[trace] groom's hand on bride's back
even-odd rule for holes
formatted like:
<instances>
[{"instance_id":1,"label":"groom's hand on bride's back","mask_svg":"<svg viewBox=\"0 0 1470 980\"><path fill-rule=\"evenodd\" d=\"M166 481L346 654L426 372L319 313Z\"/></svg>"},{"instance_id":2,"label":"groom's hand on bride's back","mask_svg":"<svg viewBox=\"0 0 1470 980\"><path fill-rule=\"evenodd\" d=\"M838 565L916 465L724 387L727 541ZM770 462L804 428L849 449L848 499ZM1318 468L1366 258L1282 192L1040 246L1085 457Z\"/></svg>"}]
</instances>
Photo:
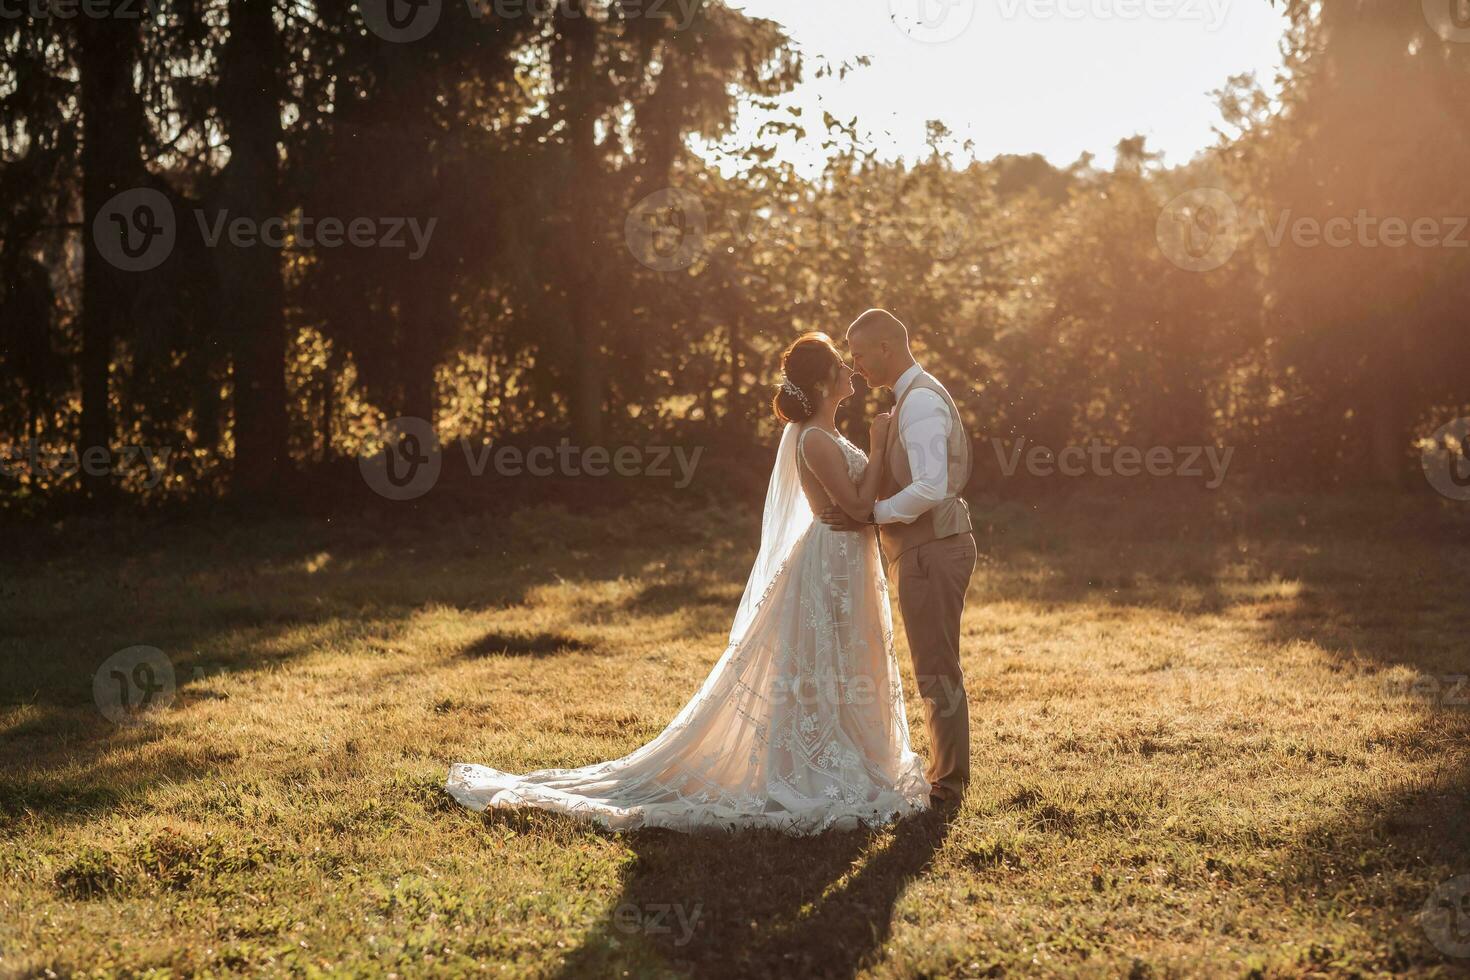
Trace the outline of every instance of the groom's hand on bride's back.
<instances>
[{"instance_id":1,"label":"groom's hand on bride's back","mask_svg":"<svg viewBox=\"0 0 1470 980\"><path fill-rule=\"evenodd\" d=\"M854 532L858 531L866 525L862 522L855 521L844 511L839 507L832 505L821 511L819 518L826 524L836 530Z\"/></svg>"}]
</instances>

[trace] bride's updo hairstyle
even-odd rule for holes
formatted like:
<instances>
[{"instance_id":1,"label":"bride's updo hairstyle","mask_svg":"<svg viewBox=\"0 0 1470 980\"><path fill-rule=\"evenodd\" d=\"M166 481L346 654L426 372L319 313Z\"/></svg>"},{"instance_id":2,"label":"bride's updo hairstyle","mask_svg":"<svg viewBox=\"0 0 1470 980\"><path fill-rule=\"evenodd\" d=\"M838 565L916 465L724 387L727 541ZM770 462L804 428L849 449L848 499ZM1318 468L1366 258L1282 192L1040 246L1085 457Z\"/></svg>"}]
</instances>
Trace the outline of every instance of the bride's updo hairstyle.
<instances>
[{"instance_id":1,"label":"bride's updo hairstyle","mask_svg":"<svg viewBox=\"0 0 1470 980\"><path fill-rule=\"evenodd\" d=\"M841 355L830 337L826 333L812 332L799 337L781 356L782 379L772 401L773 411L777 419L784 423L807 421L811 417L822 396L818 389L831 380L835 369L843 364Z\"/></svg>"}]
</instances>

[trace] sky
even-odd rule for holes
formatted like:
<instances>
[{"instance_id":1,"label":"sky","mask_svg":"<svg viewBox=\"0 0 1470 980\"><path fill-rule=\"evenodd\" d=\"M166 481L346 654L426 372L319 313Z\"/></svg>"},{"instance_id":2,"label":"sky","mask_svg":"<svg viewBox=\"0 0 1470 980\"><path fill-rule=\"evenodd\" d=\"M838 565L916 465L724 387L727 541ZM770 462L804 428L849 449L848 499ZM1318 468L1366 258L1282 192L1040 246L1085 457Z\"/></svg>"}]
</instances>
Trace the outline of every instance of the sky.
<instances>
[{"instance_id":1,"label":"sky","mask_svg":"<svg viewBox=\"0 0 1470 980\"><path fill-rule=\"evenodd\" d=\"M1220 120L1211 91L1221 88L1230 75L1251 71L1273 93L1286 20L1267 0L726 0L730 6L780 23L807 58L807 79L785 101L805 108L805 122L820 125L822 108L845 121L855 116L886 159L923 155L926 119L941 119L955 134L956 146L971 139L978 160L1008 153L1039 153L1060 167L1091 151L1101 166L1111 166L1118 139L1142 133L1168 166L1182 164L1216 140L1210 128ZM839 78L812 78L818 57L838 63L867 54L873 63ZM782 153L810 174L821 167L814 141L784 148ZM748 141L764 116L749 111L731 138L735 146Z\"/></svg>"}]
</instances>

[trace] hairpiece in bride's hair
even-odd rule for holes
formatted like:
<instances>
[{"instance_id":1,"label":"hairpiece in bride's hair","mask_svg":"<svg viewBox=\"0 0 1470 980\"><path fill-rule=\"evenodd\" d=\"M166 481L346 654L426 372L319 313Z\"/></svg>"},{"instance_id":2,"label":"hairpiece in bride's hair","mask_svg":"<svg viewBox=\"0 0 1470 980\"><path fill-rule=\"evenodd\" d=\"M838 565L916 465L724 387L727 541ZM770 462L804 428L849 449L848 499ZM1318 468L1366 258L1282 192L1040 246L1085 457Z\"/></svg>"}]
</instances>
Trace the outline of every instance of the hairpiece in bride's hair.
<instances>
[{"instance_id":1,"label":"hairpiece in bride's hair","mask_svg":"<svg viewBox=\"0 0 1470 980\"><path fill-rule=\"evenodd\" d=\"M782 352L779 365L779 387L774 393L771 401L773 414L780 423L803 422L811 419L819 403L830 394L826 386L839 380L837 372L842 363L842 358L829 337L820 333L808 333L803 335Z\"/></svg>"},{"instance_id":2,"label":"hairpiece in bride's hair","mask_svg":"<svg viewBox=\"0 0 1470 980\"><path fill-rule=\"evenodd\" d=\"M783 371L782 378L782 387L783 391L796 397L809 416L812 412L812 408L807 397L800 387L796 386Z\"/></svg>"}]
</instances>

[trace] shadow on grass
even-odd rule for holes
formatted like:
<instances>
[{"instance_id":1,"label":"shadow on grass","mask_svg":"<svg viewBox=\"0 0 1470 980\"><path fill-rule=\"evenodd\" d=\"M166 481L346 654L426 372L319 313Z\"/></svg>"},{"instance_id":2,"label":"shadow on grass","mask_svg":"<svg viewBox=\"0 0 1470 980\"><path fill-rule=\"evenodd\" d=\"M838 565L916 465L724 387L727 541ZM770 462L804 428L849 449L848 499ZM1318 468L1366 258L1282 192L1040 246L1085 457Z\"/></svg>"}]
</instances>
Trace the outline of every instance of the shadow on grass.
<instances>
[{"instance_id":1,"label":"shadow on grass","mask_svg":"<svg viewBox=\"0 0 1470 980\"><path fill-rule=\"evenodd\" d=\"M734 607L692 573L708 560L655 539L649 547L610 546L607 562L541 558L546 544L495 563L465 547L466 534L445 531L383 545L362 531L345 543L321 531L303 542L285 533L255 544L239 530L221 544L188 540L177 551L156 547L152 556L89 554L11 578L5 607L18 613L0 639L0 705L22 706L0 720L0 809L11 819L81 821L166 783L188 784L230 763L201 753L142 753L151 732L121 737L91 705L91 677L106 654L137 642L155 644L176 658L182 701L204 696L208 686L192 672L201 655L228 675L274 670L313 651L311 644L281 642L304 625L342 622L345 642L394 640L415 612L430 603L468 610L519 602L539 583L652 577L620 613L670 613L695 605L724 622ZM1444 700L1457 674L1470 674L1470 608L1462 592L1470 574L1470 551L1452 523L1380 524L1366 512L1352 520L1213 525L1198 535L1152 536L1083 521L1040 528L1037 539L1003 542L994 592L972 589L972 601L1119 602L1195 613L1220 611L1242 601L1226 583L1232 564L1246 564L1250 582L1278 578L1301 584L1299 593L1257 617L1267 646L1310 641L1347 674L1402 666L1428 678ZM852 975L881 955L899 896L929 864L947 829L915 820L881 834L830 834L814 840L745 834L723 839L648 832L628 838L637 859L608 918L572 953L564 975L608 975L637 943L671 966L703 975ZM1394 872L1400 889L1377 906L1401 911L1399 937L1420 931L1408 921L1436 883L1470 871L1464 746L1470 739L1465 707L1427 702L1421 724L1386 733L1382 748L1407 755L1438 754L1445 762L1435 784L1386 788L1382 795L1345 802L1340 820L1312 830L1289 858L1304 901L1327 901L1373 887L1376 871ZM491 635L472 643L464 654L547 656L570 646L560 634ZM734 584L746 567L744 559L720 570L719 579ZM1033 580L1011 574L1028 563L1039 575ZM1443 962L1421 948L1412 962ZM332 554L324 565L312 561L318 550Z\"/></svg>"},{"instance_id":2,"label":"shadow on grass","mask_svg":"<svg viewBox=\"0 0 1470 980\"><path fill-rule=\"evenodd\" d=\"M366 523L329 527L301 522L166 528L57 542L49 558L29 551L0 557L0 820L30 819L72 824L164 784L187 784L228 767L222 753L161 751L153 742L170 737L169 718L193 702L225 698L217 681L233 677L236 699L244 698L238 680L280 670L318 651L323 643L371 652L397 642L425 607L449 607L469 614L526 604L536 588L556 582L596 582L643 576L655 558L669 575L683 578L701 559L676 560L659 546L633 543L592 564L547 545L575 519L544 515L543 525L521 543L450 524L403 527ZM93 677L110 654L139 644L158 648L173 666L176 696L161 725L121 729L105 719L94 700ZM489 632L462 651L468 658L499 655L538 657L585 648L585 642L554 632L518 634Z\"/></svg>"},{"instance_id":3,"label":"shadow on grass","mask_svg":"<svg viewBox=\"0 0 1470 980\"><path fill-rule=\"evenodd\" d=\"M73 753L67 762L82 767L80 771L65 777L46 766L7 766L0 778L0 830L15 829L29 821L43 819L49 823L87 823L143 797L158 784L183 783L218 770L239 758L235 752L202 746L192 751L161 751L150 744L158 735L140 726L107 739L109 751ZM14 750L21 753L28 747L43 760L49 755L27 738L16 738ZM146 765L138 763L138 756L146 750L148 757Z\"/></svg>"},{"instance_id":4,"label":"shadow on grass","mask_svg":"<svg viewBox=\"0 0 1470 980\"><path fill-rule=\"evenodd\" d=\"M1470 831L1470 771L1457 764L1422 782L1376 791L1343 800L1337 817L1305 829L1292 840L1271 884L1272 891L1299 909L1315 909L1328 928L1310 948L1298 951L1298 965L1304 974L1318 970L1428 975L1470 975ZM1446 736L1442 724L1427 719L1423 726L1398 735L1399 742L1442 743L1456 736ZM1371 945L1333 935L1333 927L1350 925L1371 935ZM1364 962L1338 959L1350 950ZM1460 724L1462 744L1470 724Z\"/></svg>"},{"instance_id":5,"label":"shadow on grass","mask_svg":"<svg viewBox=\"0 0 1470 980\"><path fill-rule=\"evenodd\" d=\"M851 977L876 960L891 932L895 905L908 885L927 870L949 831L949 816L930 812L905 819L888 830L837 832L802 838L771 832L743 832L727 836L645 830L628 836L627 843L637 856L606 921L599 923L563 965L559 977L614 976L627 967L626 948L635 943L656 954L663 967L706 977L772 976Z\"/></svg>"},{"instance_id":6,"label":"shadow on grass","mask_svg":"<svg viewBox=\"0 0 1470 980\"><path fill-rule=\"evenodd\" d=\"M1093 603L1213 615L1241 602L1243 589L1275 578L1297 580L1332 599L1363 594L1386 582L1396 586L1440 576L1439 586L1453 580L1455 563L1463 571L1470 538L1470 510L1446 508L1416 495L1300 497L1268 495L1252 501L1217 498L1130 501L1103 497L1054 502L1035 514L1001 507L988 523L984 510L976 515L981 556L971 600L1063 604ZM1389 611L1391 617L1425 609L1444 588L1432 588ZM1450 603L1450 607L1470 612L1465 603Z\"/></svg>"},{"instance_id":7,"label":"shadow on grass","mask_svg":"<svg viewBox=\"0 0 1470 980\"><path fill-rule=\"evenodd\" d=\"M464 648L461 654L474 658L494 656L529 657L543 657L555 654L589 649L591 645L563 634L555 633L509 633L492 631Z\"/></svg>"},{"instance_id":8,"label":"shadow on grass","mask_svg":"<svg viewBox=\"0 0 1470 980\"><path fill-rule=\"evenodd\" d=\"M621 612L629 613L663 615L685 611L694 606L714 607L733 616L740 597L738 591L733 596L719 588L694 582L675 581L650 584L642 589L634 596L621 604Z\"/></svg>"},{"instance_id":9,"label":"shadow on grass","mask_svg":"<svg viewBox=\"0 0 1470 980\"><path fill-rule=\"evenodd\" d=\"M1390 783L1339 801L1335 817L1306 829L1291 841L1275 886L1287 889L1295 901L1321 907L1325 920L1352 920L1376 937L1369 967L1391 973L1444 969L1470 971L1470 959L1445 953L1450 947L1470 948L1470 884L1447 898L1443 886L1470 873L1470 683L1470 657L1464 642L1470 631L1470 606L1463 601L1464 584L1470 577L1470 541L1462 525L1448 524L1322 538L1279 564L1279 571L1302 585L1296 599L1265 621L1266 637L1276 647L1308 643L1326 658L1329 671L1346 686L1370 684L1369 699L1396 705L1396 715L1408 723L1365 731L1367 748L1433 769L1418 781ZM1341 952L1329 935L1301 955L1303 970L1327 969ZM1458 900L1436 924L1423 919L1426 902Z\"/></svg>"},{"instance_id":10,"label":"shadow on grass","mask_svg":"<svg viewBox=\"0 0 1470 980\"><path fill-rule=\"evenodd\" d=\"M1470 606L1463 593L1470 576L1470 513L1404 497L1384 502L1276 501L1222 520L1204 521L1187 535L1163 522L1157 529L1097 522L1096 532L1071 540L1077 520L1031 526L1018 536L992 539L993 571L980 600L1146 607L1194 615L1226 615L1257 630L1262 648L1295 654L1305 645L1324 667L1303 678L1310 690L1280 690L1282 701L1341 699L1346 711L1391 707L1391 723L1363 728L1364 749L1412 766L1419 775L1339 792L1326 820L1280 829L1288 834L1270 888L1292 904L1315 910L1325 925L1320 939L1294 965L1303 972L1371 972L1470 971L1470 958L1444 951L1470 949L1470 703ZM1344 937L1354 929L1364 929L1375 939L1371 946ZM1305 732L1307 753L1330 732ZM1438 902L1443 915L1426 923L1424 909Z\"/></svg>"}]
</instances>

